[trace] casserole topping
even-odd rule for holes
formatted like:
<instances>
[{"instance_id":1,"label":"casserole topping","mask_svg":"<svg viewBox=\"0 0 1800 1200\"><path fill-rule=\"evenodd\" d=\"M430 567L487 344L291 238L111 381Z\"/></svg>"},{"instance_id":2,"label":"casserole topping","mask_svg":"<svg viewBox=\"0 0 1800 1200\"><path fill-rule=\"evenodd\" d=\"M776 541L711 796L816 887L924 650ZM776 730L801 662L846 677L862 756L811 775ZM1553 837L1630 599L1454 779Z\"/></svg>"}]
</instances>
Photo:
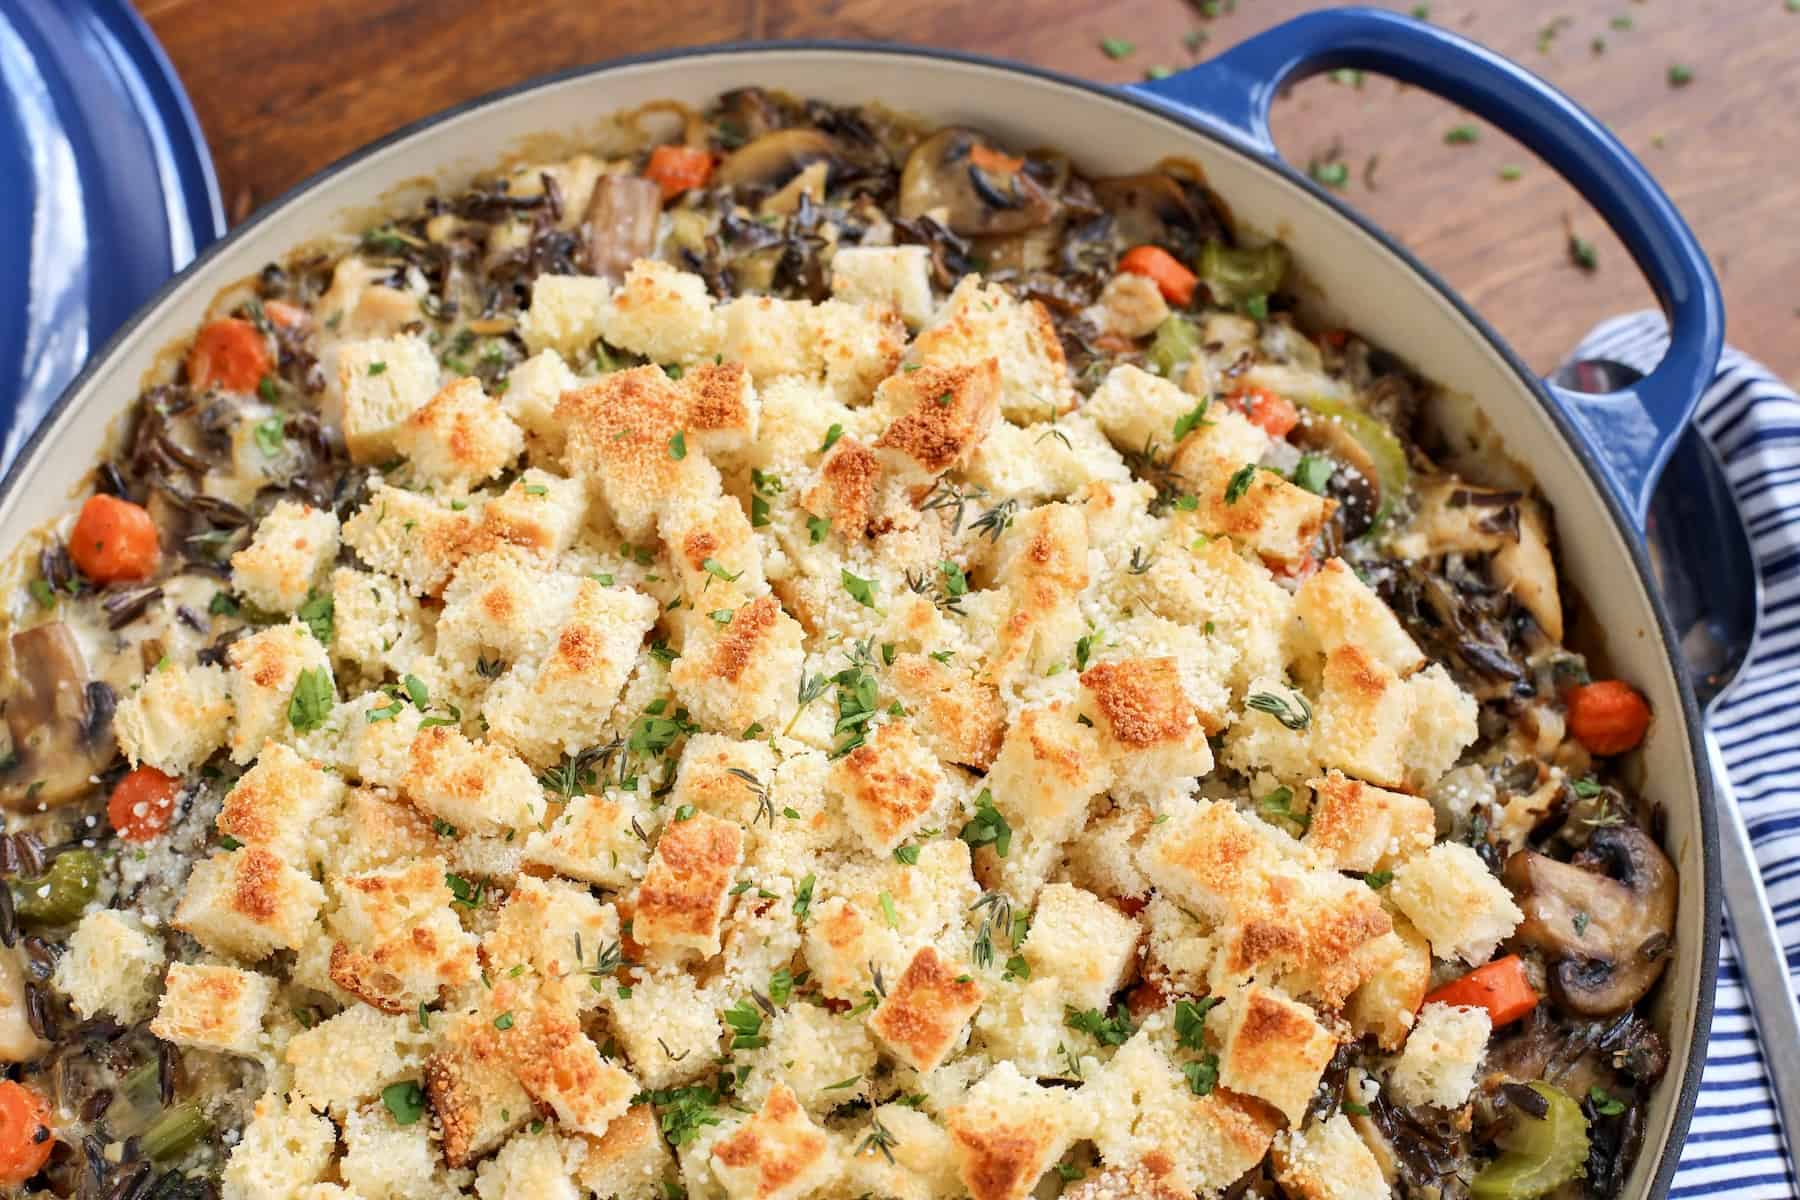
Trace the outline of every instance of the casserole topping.
<instances>
[{"instance_id":1,"label":"casserole topping","mask_svg":"<svg viewBox=\"0 0 1800 1200\"><path fill-rule=\"evenodd\" d=\"M742 89L682 119L674 141L514 170L232 289L177 368L142 394L81 511L19 553L10 628L0 854L0 1030L21 1120L1 1122L0 1173L30 1194L246 1197L960 1197L1437 1196L1618 1192L1667 1051L1638 1008L1670 957L1676 884L1644 806L1610 771L1650 722L1642 696L1567 651L1550 510L1526 488L1479 482L1437 420L1435 391L1355 335L1298 319L1283 247L1240 238L1195 168L1170 161L1131 178L1087 178L1061 155L1004 148L983 133Z\"/></svg>"}]
</instances>

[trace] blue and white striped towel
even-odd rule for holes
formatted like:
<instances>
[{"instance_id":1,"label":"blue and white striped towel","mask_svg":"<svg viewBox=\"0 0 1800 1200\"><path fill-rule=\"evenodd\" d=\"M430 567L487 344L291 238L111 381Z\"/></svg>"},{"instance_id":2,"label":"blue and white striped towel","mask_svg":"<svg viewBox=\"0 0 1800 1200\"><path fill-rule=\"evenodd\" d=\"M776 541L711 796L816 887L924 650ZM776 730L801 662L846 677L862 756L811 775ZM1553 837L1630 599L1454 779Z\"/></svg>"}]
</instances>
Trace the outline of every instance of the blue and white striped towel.
<instances>
[{"instance_id":1,"label":"blue and white striped towel","mask_svg":"<svg viewBox=\"0 0 1800 1200\"><path fill-rule=\"evenodd\" d=\"M1760 641L1755 656L1715 715L1715 727L1743 818L1747 821L1771 903L1780 924L1790 976L1800 968L1800 396L1746 356L1728 348L1696 414L1698 425L1724 464L1753 541L1765 584ZM1800 1188L1785 1160L1768 1081L1769 1061L1783 1071L1800 1070L1800 1047L1759 1047L1729 927L1722 948L1712 1036L1696 1112L1670 1197L1729 1195L1734 1200L1795 1200ZM1592 330L1572 357L1612 359L1646 372L1660 359L1669 338L1661 314L1647 313L1618 317Z\"/></svg>"}]
</instances>

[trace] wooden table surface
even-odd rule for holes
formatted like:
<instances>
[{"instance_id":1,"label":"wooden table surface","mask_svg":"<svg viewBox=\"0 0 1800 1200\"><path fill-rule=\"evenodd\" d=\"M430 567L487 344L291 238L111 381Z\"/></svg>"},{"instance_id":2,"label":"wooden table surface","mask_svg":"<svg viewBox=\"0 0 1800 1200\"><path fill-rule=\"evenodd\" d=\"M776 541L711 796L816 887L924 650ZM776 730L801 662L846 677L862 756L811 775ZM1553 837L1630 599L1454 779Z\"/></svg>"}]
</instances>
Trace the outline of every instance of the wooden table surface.
<instances>
[{"instance_id":1,"label":"wooden table surface","mask_svg":"<svg viewBox=\"0 0 1800 1200\"><path fill-rule=\"evenodd\" d=\"M1102 80L1129 82L1154 67L1183 67L1315 4L1278 0L734 0L137 0L189 87L209 139L234 221L316 169L401 124L477 94L560 68L651 49L744 39L821 36L901 41L983 51ZM1725 285L1731 339L1793 381L1800 373L1800 0L1432 0L1428 16L1539 71L1610 125L1656 174L1697 231ZM1341 161L1344 195L1445 275L1537 368L1548 369L1596 319L1651 303L1649 291L1620 246L1569 188L1495 129L1481 128L1475 141L1446 142L1446 134L1468 119L1440 101L1373 76L1359 82L1319 77L1296 87L1277 111L1277 140L1296 163ZM1596 246L1598 268L1584 273L1569 259L1570 228ZM1101 52L1102 38L1126 39L1136 48L1117 59ZM1670 75L1678 65L1692 76L1678 87Z\"/></svg>"}]
</instances>

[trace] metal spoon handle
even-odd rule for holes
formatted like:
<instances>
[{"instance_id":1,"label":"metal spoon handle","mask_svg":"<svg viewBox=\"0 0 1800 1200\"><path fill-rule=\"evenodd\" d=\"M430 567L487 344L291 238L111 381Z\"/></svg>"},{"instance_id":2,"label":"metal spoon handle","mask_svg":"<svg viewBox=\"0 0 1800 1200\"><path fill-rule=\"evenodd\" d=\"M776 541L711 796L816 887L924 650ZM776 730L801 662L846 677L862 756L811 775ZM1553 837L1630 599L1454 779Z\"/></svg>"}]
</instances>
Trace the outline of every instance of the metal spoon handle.
<instances>
[{"instance_id":1,"label":"metal spoon handle","mask_svg":"<svg viewBox=\"0 0 1800 1200\"><path fill-rule=\"evenodd\" d=\"M1778 1106L1790 1163L1800 1157L1800 1075L1791 1056L1800 1050L1800 1015L1781 937L1764 890L1761 873L1743 816L1735 801L1716 735L1708 728L1703 736L1721 810L1719 819L1723 892L1745 991L1764 1052L1770 1086Z\"/></svg>"}]
</instances>

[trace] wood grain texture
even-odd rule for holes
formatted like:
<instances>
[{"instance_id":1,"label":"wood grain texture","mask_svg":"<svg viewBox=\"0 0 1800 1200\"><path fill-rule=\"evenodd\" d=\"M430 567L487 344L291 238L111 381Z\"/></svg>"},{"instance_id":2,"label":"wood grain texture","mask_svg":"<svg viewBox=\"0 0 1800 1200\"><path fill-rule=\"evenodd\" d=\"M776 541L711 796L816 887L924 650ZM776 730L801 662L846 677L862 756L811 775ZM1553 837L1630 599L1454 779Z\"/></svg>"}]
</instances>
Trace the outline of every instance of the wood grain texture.
<instances>
[{"instance_id":1,"label":"wood grain texture","mask_svg":"<svg viewBox=\"0 0 1800 1200\"><path fill-rule=\"evenodd\" d=\"M236 220L318 168L401 124L492 89L572 65L670 46L755 38L824 36L912 42L988 52L1099 79L1129 82L1154 66L1182 67L1314 5L1300 0L1239 0L1234 10L1209 18L1184 0L911 0L256 0L139 0L191 92L217 159L229 209ZM1782 0L1602 0L1433 0L1430 19L1467 34L1543 74L1607 122L1656 174L1692 223L1725 283L1731 339L1790 379L1800 379L1800 32L1800 17ZM1348 169L1343 194L1440 272L1540 369L1548 369L1595 320L1652 302L1623 249L1572 190L1492 128L1472 143L1446 144L1444 134L1469 119L1435 99L1372 77L1358 86L1318 78L1297 86L1279 108L1275 128L1284 151L1299 164L1336 155ZM1600 269L1582 273L1568 259L1569 227L1596 245ZM1136 51L1115 61L1098 49L1102 37L1129 39ZM1677 62L1693 70L1690 84L1672 87L1667 72ZM1205 39L1191 52L1183 40L1197 31ZM1505 165L1522 169L1518 180L1501 179Z\"/></svg>"}]
</instances>

